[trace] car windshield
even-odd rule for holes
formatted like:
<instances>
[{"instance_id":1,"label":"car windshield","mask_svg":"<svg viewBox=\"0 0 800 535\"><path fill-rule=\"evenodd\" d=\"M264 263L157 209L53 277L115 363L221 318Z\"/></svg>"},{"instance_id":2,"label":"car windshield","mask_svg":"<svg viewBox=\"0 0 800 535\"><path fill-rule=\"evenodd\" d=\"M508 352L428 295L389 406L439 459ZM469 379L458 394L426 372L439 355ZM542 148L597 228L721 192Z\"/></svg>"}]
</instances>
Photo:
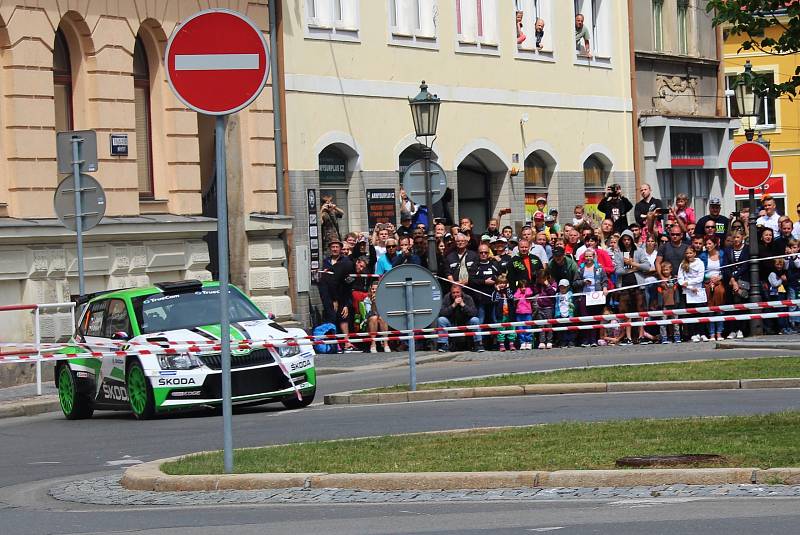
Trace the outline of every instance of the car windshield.
<instances>
[{"instance_id":1,"label":"car windshield","mask_svg":"<svg viewBox=\"0 0 800 535\"><path fill-rule=\"evenodd\" d=\"M219 287L211 287L192 293L165 294L161 293L138 297L132 300L134 309L142 334L153 333L211 325L219 325L221 316L219 303L220 297ZM229 293L229 322L239 322L265 319L264 314L250 302L236 289L230 288Z\"/></svg>"}]
</instances>

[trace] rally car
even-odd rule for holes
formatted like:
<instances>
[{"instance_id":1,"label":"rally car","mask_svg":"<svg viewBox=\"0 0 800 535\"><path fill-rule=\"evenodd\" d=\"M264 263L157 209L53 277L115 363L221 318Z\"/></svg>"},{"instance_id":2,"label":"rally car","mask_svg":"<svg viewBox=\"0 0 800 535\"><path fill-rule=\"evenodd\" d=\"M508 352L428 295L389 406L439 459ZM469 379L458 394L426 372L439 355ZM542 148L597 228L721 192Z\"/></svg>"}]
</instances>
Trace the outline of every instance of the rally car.
<instances>
[{"instance_id":1,"label":"rally car","mask_svg":"<svg viewBox=\"0 0 800 535\"><path fill-rule=\"evenodd\" d=\"M131 410L137 419L148 419L156 414L187 407L213 406L222 404L221 354L212 348L220 335L220 295L218 282L188 281L161 283L151 287L104 292L91 297L82 314L72 341L62 352L71 354L104 353L100 356L72 357L57 361L55 381L63 414L69 419L89 418L95 409ZM288 408L300 408L309 405L314 399L316 387L313 346L309 344L290 347L243 349L234 348L231 353L231 387L233 404L252 404L278 401ZM305 332L300 329L286 329L267 316L236 287L230 286L229 306L231 340L263 340L305 337ZM187 350L190 344L196 345L200 352Z\"/></svg>"}]
</instances>

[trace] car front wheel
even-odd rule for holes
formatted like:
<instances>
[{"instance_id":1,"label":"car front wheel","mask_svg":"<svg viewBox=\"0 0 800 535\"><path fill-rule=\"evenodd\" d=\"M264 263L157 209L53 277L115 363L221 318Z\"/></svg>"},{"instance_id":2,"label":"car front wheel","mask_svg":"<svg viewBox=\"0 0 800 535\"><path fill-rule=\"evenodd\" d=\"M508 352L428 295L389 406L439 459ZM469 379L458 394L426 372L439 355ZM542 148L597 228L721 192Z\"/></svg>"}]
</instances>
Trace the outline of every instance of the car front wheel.
<instances>
[{"instance_id":1,"label":"car front wheel","mask_svg":"<svg viewBox=\"0 0 800 535\"><path fill-rule=\"evenodd\" d=\"M155 413L155 404L151 387L140 362L137 360L131 363L128 367L126 377L126 382L131 409L135 417L140 420L152 418Z\"/></svg>"},{"instance_id":2,"label":"car front wheel","mask_svg":"<svg viewBox=\"0 0 800 535\"><path fill-rule=\"evenodd\" d=\"M298 400L294 395L290 398L282 400L284 407L288 409L298 409L306 407L310 405L314 400L316 389L314 389L302 393L302 400Z\"/></svg>"}]
</instances>

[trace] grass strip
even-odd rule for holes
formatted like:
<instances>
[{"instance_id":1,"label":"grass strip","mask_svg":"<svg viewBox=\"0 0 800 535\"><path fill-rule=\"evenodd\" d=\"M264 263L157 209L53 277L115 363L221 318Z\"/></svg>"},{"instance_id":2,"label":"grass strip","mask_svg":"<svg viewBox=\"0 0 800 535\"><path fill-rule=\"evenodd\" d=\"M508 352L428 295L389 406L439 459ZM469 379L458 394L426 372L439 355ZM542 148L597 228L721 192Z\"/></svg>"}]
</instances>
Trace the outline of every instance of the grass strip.
<instances>
[{"instance_id":1,"label":"grass strip","mask_svg":"<svg viewBox=\"0 0 800 535\"><path fill-rule=\"evenodd\" d=\"M591 423L571 422L494 430L389 436L374 438L304 443L234 451L234 466L237 473L303 472L360 473L454 471L458 472L581 469L612 469L617 458L628 456L710 453L724 455L726 462L699 466L732 467L792 467L800 465L800 410L765 415L657 420L648 419ZM176 475L223 473L222 451L189 456L162 466L164 473Z\"/></svg>"},{"instance_id":2,"label":"grass strip","mask_svg":"<svg viewBox=\"0 0 800 535\"><path fill-rule=\"evenodd\" d=\"M421 390L537 384L562 384L567 383L661 381L748 379L779 378L789 378L800 377L800 357L770 357L768 358L739 359L618 366L598 367L516 374L510 374L481 378L425 383L419 383L416 389ZM404 384L375 389L366 390L361 393L408 392L408 385Z\"/></svg>"}]
</instances>

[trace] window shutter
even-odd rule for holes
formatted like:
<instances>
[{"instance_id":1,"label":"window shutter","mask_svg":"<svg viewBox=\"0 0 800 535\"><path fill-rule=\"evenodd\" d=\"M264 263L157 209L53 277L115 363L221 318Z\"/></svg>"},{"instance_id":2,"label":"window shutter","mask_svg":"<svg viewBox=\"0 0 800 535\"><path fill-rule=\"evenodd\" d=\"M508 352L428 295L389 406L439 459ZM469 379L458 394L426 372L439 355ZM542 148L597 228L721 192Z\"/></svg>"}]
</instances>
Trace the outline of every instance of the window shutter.
<instances>
[{"instance_id":1,"label":"window shutter","mask_svg":"<svg viewBox=\"0 0 800 535\"><path fill-rule=\"evenodd\" d=\"M543 50L553 50L552 37L553 27L549 25L553 19L552 18L552 0L537 0L537 6L538 16L545 21L544 36L542 40Z\"/></svg>"},{"instance_id":2,"label":"window shutter","mask_svg":"<svg viewBox=\"0 0 800 535\"><path fill-rule=\"evenodd\" d=\"M419 12L419 18L418 35L432 38L436 36L436 22L434 18L434 6L435 0L418 0Z\"/></svg>"},{"instance_id":3,"label":"window shutter","mask_svg":"<svg viewBox=\"0 0 800 535\"><path fill-rule=\"evenodd\" d=\"M142 197L153 197L151 153L150 111L149 96L149 92L146 88L138 87L134 87L135 103L136 158L139 193Z\"/></svg>"},{"instance_id":4,"label":"window shutter","mask_svg":"<svg viewBox=\"0 0 800 535\"><path fill-rule=\"evenodd\" d=\"M471 43L476 42L477 34L477 22L476 18L477 10L477 0L460 0L460 19L461 23L460 28L461 41Z\"/></svg>"},{"instance_id":5,"label":"window shutter","mask_svg":"<svg viewBox=\"0 0 800 535\"><path fill-rule=\"evenodd\" d=\"M483 0L476 0L476 12L477 34L478 37L484 37L483 16Z\"/></svg>"},{"instance_id":6,"label":"window shutter","mask_svg":"<svg viewBox=\"0 0 800 535\"><path fill-rule=\"evenodd\" d=\"M456 0L456 11L457 29L457 33L459 36L463 33L462 30L462 11L461 0Z\"/></svg>"},{"instance_id":7,"label":"window shutter","mask_svg":"<svg viewBox=\"0 0 800 535\"><path fill-rule=\"evenodd\" d=\"M492 45L498 45L498 28L497 11L498 11L497 0L479 0L482 7L481 11L482 19L482 42Z\"/></svg>"},{"instance_id":8,"label":"window shutter","mask_svg":"<svg viewBox=\"0 0 800 535\"><path fill-rule=\"evenodd\" d=\"M314 4L314 13L315 17L311 23L319 27L328 28L333 27L333 4L332 0L308 0Z\"/></svg>"},{"instance_id":9,"label":"window shutter","mask_svg":"<svg viewBox=\"0 0 800 535\"><path fill-rule=\"evenodd\" d=\"M340 2L340 8L341 16L339 25L346 29L356 30L358 26L357 8L356 4L357 0L333 0Z\"/></svg>"}]
</instances>

